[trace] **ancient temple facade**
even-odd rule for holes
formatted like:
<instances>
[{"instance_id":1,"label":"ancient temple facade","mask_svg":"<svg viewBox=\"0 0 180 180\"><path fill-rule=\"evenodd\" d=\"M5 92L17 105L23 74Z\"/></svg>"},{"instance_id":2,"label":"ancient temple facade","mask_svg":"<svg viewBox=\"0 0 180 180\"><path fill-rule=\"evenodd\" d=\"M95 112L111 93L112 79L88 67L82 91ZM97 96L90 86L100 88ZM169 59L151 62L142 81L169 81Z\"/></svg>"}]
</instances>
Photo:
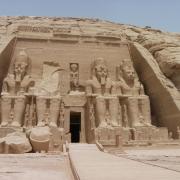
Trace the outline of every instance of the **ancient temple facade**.
<instances>
[{"instance_id":1,"label":"ancient temple facade","mask_svg":"<svg viewBox=\"0 0 180 180\"><path fill-rule=\"evenodd\" d=\"M56 31L46 28L36 31L36 29L24 27L19 27L17 35L15 36L5 61L0 63L4 73L1 77L1 121L0 134L4 135L14 131L18 131L27 132L35 127L49 127L51 132L51 149L59 148L65 141L74 142L82 142L93 143L97 141L106 146L116 146L121 140L124 144L154 140L160 141L168 139L168 131L167 127L157 127L155 122L159 118L152 112L150 99L146 92L146 87L140 79L134 64L134 56L131 50L130 42L121 38L103 34L91 36L85 34L81 35L70 33L66 30L62 31Z\"/></svg>"}]
</instances>

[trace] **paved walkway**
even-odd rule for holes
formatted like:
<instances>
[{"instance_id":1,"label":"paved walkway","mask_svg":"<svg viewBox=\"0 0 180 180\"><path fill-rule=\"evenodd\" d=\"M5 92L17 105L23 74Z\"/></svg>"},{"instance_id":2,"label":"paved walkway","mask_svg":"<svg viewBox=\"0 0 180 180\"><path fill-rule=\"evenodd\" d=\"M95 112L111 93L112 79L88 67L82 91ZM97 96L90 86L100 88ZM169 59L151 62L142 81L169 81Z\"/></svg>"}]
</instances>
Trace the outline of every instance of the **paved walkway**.
<instances>
[{"instance_id":1,"label":"paved walkway","mask_svg":"<svg viewBox=\"0 0 180 180\"><path fill-rule=\"evenodd\" d=\"M70 144L69 147L69 153L73 168L79 177L80 180L137 180L180 180L180 173L159 167L151 165L146 164L132 160L121 157L119 157L106 153L100 152L96 146L97 145L85 144Z\"/></svg>"},{"instance_id":2,"label":"paved walkway","mask_svg":"<svg viewBox=\"0 0 180 180\"><path fill-rule=\"evenodd\" d=\"M0 180L72 180L73 176L69 165L68 158L67 156L59 155L34 154L22 154L16 155L18 154L9 155L5 154L1 154L0 157Z\"/></svg>"}]
</instances>

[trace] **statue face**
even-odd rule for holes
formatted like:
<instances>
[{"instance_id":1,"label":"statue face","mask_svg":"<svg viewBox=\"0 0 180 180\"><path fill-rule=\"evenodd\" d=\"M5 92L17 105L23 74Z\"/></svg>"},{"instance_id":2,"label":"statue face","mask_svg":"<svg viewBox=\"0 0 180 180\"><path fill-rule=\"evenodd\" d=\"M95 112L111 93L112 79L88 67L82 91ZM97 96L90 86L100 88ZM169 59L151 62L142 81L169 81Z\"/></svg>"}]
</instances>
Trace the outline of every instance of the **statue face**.
<instances>
[{"instance_id":1,"label":"statue face","mask_svg":"<svg viewBox=\"0 0 180 180\"><path fill-rule=\"evenodd\" d=\"M108 71L106 66L104 65L97 65L95 68L95 73L98 80L99 80L101 84L105 84L106 79L108 75Z\"/></svg>"},{"instance_id":2,"label":"statue face","mask_svg":"<svg viewBox=\"0 0 180 180\"><path fill-rule=\"evenodd\" d=\"M129 66L125 67L123 69L123 75L126 80L134 80L135 76L135 73L133 68Z\"/></svg>"},{"instance_id":3,"label":"statue face","mask_svg":"<svg viewBox=\"0 0 180 180\"><path fill-rule=\"evenodd\" d=\"M78 65L74 63L75 64L71 64L70 67L71 71L74 72L78 71Z\"/></svg>"},{"instance_id":4,"label":"statue face","mask_svg":"<svg viewBox=\"0 0 180 180\"><path fill-rule=\"evenodd\" d=\"M24 62L22 62L16 61L14 65L14 70L16 81L19 82L22 80L25 75L27 66L28 65Z\"/></svg>"}]
</instances>

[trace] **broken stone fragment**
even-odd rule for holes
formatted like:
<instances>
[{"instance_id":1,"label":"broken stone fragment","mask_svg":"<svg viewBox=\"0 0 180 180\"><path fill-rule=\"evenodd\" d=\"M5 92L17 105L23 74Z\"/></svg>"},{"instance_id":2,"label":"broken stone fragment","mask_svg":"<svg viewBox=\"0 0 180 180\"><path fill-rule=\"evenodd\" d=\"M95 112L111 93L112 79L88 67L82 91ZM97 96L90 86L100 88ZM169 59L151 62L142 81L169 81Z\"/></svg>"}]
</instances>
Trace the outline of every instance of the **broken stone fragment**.
<instances>
[{"instance_id":1,"label":"broken stone fragment","mask_svg":"<svg viewBox=\"0 0 180 180\"><path fill-rule=\"evenodd\" d=\"M49 148L49 143L51 134L50 131L49 127L45 126L46 127L36 127L31 130L30 137L30 141L32 145L33 149L33 151L38 152L44 151L47 152Z\"/></svg>"},{"instance_id":2,"label":"broken stone fragment","mask_svg":"<svg viewBox=\"0 0 180 180\"><path fill-rule=\"evenodd\" d=\"M6 137L0 139L0 145L2 148L2 153L6 153L19 154L26 153L32 151L32 148L30 143L28 139L24 133L20 132L9 133Z\"/></svg>"}]
</instances>

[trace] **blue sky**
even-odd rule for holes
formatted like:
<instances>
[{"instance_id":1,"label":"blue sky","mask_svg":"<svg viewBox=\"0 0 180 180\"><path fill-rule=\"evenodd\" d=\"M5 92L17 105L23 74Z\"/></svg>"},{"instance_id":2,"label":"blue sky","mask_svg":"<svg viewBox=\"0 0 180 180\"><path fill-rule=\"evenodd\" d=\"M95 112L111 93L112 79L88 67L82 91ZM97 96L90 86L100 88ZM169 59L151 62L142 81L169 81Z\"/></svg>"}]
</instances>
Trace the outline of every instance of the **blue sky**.
<instances>
[{"instance_id":1,"label":"blue sky","mask_svg":"<svg viewBox=\"0 0 180 180\"><path fill-rule=\"evenodd\" d=\"M145 26L149 26L167 31L176 32L180 32L180 0L0 0L0 16L16 16L20 15L25 16L48 16L79 17L98 18L126 24L131 24L144 27Z\"/></svg>"}]
</instances>

